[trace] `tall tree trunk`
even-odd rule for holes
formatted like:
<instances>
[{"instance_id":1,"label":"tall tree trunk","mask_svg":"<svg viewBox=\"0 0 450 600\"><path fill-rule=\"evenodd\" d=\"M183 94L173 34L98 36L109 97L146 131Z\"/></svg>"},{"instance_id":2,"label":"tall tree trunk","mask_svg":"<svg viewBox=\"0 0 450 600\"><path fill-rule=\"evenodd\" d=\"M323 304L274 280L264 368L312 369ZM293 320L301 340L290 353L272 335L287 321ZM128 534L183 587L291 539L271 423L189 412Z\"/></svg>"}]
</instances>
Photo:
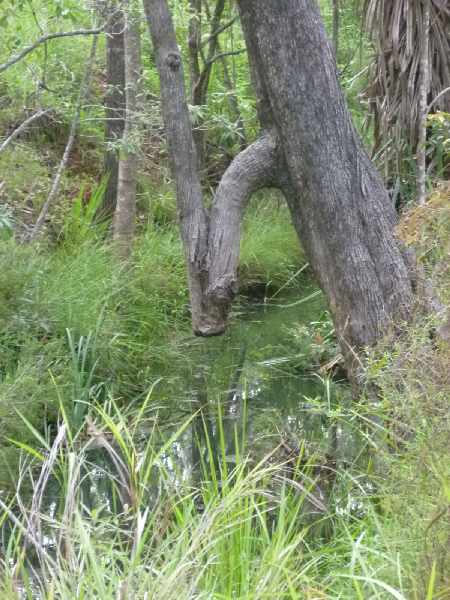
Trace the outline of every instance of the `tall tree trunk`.
<instances>
[{"instance_id":1,"label":"tall tree trunk","mask_svg":"<svg viewBox=\"0 0 450 600\"><path fill-rule=\"evenodd\" d=\"M340 0L332 0L333 8L333 44L336 61L338 58L339 45L340 25Z\"/></svg>"},{"instance_id":2,"label":"tall tree trunk","mask_svg":"<svg viewBox=\"0 0 450 600\"><path fill-rule=\"evenodd\" d=\"M119 256L126 259L131 253L135 228L136 210L136 194L138 163L138 149L139 127L138 123L141 69L140 34L137 17L129 6L125 5L125 32L124 36L125 46L125 91L126 101L125 124L118 171L117 203L113 221L113 236Z\"/></svg>"},{"instance_id":3,"label":"tall tree trunk","mask_svg":"<svg viewBox=\"0 0 450 600\"><path fill-rule=\"evenodd\" d=\"M189 22L188 35L189 65L190 99L193 106L200 107L206 100L203 93L199 86L199 82L201 81L202 71L200 64L201 38L201 30L202 0L189 0L189 5L191 13ZM196 149L197 161L197 168L201 174L204 164L204 133L202 129L202 120L199 115L196 115L196 121L193 133L193 137Z\"/></svg>"},{"instance_id":4,"label":"tall tree trunk","mask_svg":"<svg viewBox=\"0 0 450 600\"><path fill-rule=\"evenodd\" d=\"M197 333L210 334L216 333L214 319L210 320L210 311L206 304L205 290L207 283L207 269L206 264L208 232L208 216L203 204L203 198L198 169L196 149L193 139L184 83L184 72L180 52L178 47L171 17L165 0L144 0L144 8L156 56L156 62L160 77L161 97L161 107L169 150L172 174L175 180L178 212L180 227L187 263L193 328Z\"/></svg>"},{"instance_id":5,"label":"tall tree trunk","mask_svg":"<svg viewBox=\"0 0 450 600\"><path fill-rule=\"evenodd\" d=\"M125 124L125 63L124 34L125 24L123 11L118 9L116 2L112 2L110 9L112 13L106 31L106 84L107 88L104 101L105 107L105 141L107 145L104 162L104 169L109 178L102 205L99 211L100 217L108 217L113 215L115 209L117 197L119 154L119 143L123 135Z\"/></svg>"},{"instance_id":6,"label":"tall tree trunk","mask_svg":"<svg viewBox=\"0 0 450 600\"><path fill-rule=\"evenodd\" d=\"M396 215L382 181L368 157L354 128L337 78L335 60L314 0L280 0L275 4L270 0L238 0L242 23L251 62L260 82L258 91L265 119L274 123L286 164L285 189L290 190L287 197L298 233L319 282L327 298L341 345L349 367L353 366L353 358L360 349L372 344L392 326L411 317L413 293L408 261L394 234Z\"/></svg>"}]
</instances>

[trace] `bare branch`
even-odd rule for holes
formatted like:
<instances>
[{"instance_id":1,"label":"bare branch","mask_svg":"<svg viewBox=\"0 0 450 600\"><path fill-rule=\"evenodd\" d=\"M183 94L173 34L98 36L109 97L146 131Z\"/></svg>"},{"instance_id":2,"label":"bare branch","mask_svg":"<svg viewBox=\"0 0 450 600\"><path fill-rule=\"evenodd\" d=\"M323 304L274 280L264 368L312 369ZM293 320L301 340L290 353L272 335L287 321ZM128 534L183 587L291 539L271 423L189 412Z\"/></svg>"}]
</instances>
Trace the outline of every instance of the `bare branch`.
<instances>
[{"instance_id":1,"label":"bare branch","mask_svg":"<svg viewBox=\"0 0 450 600\"><path fill-rule=\"evenodd\" d=\"M0 73L3 72L18 62L41 45L52 39L67 37L97 35L103 32L106 26L106 24L100 28L88 30L76 30L68 32L60 32L47 34L40 37L31 45L25 48L17 54L12 57L6 62L0 65Z\"/></svg>"},{"instance_id":2,"label":"bare branch","mask_svg":"<svg viewBox=\"0 0 450 600\"><path fill-rule=\"evenodd\" d=\"M427 108L427 114L429 113L431 109L435 104L442 96L450 91L450 87L446 87L448 88L443 89L430 103Z\"/></svg>"},{"instance_id":3,"label":"bare branch","mask_svg":"<svg viewBox=\"0 0 450 600\"><path fill-rule=\"evenodd\" d=\"M6 149L8 145L26 129L32 123L50 112L47 108L46 110L41 110L35 113L29 117L19 126L15 129L12 133L0 146L0 154Z\"/></svg>"},{"instance_id":4,"label":"bare branch","mask_svg":"<svg viewBox=\"0 0 450 600\"><path fill-rule=\"evenodd\" d=\"M68 163L80 121L83 104L89 92L92 72L94 64L98 38L94 38L83 81L80 90L74 116L72 122L69 136L64 153L57 170L51 189L34 226L29 235L25 237L24 242L34 242L40 235L46 218L51 205L58 194L62 177Z\"/></svg>"},{"instance_id":5,"label":"bare branch","mask_svg":"<svg viewBox=\"0 0 450 600\"><path fill-rule=\"evenodd\" d=\"M203 47L208 44L215 38L223 32L234 24L238 18L237 14L236 16L231 19L227 22L225 23L209 35L209 37L201 43L201 47Z\"/></svg>"},{"instance_id":6,"label":"bare branch","mask_svg":"<svg viewBox=\"0 0 450 600\"><path fill-rule=\"evenodd\" d=\"M245 48L237 50L219 53L207 60L206 63L207 66L210 65L218 60L228 56L234 56L242 54L246 52Z\"/></svg>"}]
</instances>

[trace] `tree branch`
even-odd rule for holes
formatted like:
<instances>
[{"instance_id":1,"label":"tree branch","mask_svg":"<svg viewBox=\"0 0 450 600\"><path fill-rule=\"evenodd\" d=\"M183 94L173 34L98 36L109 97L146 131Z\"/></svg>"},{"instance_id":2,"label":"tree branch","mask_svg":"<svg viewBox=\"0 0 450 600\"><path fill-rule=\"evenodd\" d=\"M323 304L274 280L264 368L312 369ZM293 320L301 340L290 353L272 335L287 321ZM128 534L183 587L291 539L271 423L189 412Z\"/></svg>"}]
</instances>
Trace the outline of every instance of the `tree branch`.
<instances>
[{"instance_id":1,"label":"tree branch","mask_svg":"<svg viewBox=\"0 0 450 600\"><path fill-rule=\"evenodd\" d=\"M97 35L103 32L106 26L106 24L99 28L88 30L76 30L68 32L60 32L47 34L40 37L31 45L25 48L17 54L12 57L6 62L0 65L0 74L18 62L41 45L52 39L67 37L80 36Z\"/></svg>"},{"instance_id":2,"label":"tree branch","mask_svg":"<svg viewBox=\"0 0 450 600\"><path fill-rule=\"evenodd\" d=\"M254 192L265 187L277 185L279 161L277 139L273 134L267 133L237 155L223 175L216 192L211 214L208 247L208 296L222 311L223 326L225 326L226 318L232 301L237 291L237 274L239 259L242 215L248 200Z\"/></svg>"},{"instance_id":3,"label":"tree branch","mask_svg":"<svg viewBox=\"0 0 450 600\"><path fill-rule=\"evenodd\" d=\"M238 17L237 15L234 17L210 34L208 38L202 42L200 46L203 47L207 45L214 39L224 31L230 27L237 21Z\"/></svg>"},{"instance_id":4,"label":"tree branch","mask_svg":"<svg viewBox=\"0 0 450 600\"><path fill-rule=\"evenodd\" d=\"M19 126L15 129L12 133L0 146L0 155L4 151L11 142L17 137L32 123L36 120L49 113L49 109L41 110L35 113L29 117Z\"/></svg>"},{"instance_id":5,"label":"tree branch","mask_svg":"<svg viewBox=\"0 0 450 600\"><path fill-rule=\"evenodd\" d=\"M443 89L430 103L426 108L427 116L431 109L441 97L450 91L450 87L446 87L448 88Z\"/></svg>"},{"instance_id":6,"label":"tree branch","mask_svg":"<svg viewBox=\"0 0 450 600\"><path fill-rule=\"evenodd\" d=\"M245 48L237 50L219 53L207 60L205 64L208 66L221 59L228 56L233 56L242 54L246 52Z\"/></svg>"}]
</instances>

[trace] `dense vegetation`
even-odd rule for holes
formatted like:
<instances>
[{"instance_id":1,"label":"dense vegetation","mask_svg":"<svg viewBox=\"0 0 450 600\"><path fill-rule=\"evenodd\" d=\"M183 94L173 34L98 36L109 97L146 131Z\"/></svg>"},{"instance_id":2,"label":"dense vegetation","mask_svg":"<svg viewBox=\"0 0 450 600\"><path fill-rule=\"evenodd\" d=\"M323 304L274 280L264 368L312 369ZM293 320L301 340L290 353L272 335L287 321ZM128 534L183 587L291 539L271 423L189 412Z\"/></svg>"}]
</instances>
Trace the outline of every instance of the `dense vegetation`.
<instances>
[{"instance_id":1,"label":"dense vegetation","mask_svg":"<svg viewBox=\"0 0 450 600\"><path fill-rule=\"evenodd\" d=\"M188 288L175 199L158 103L160 83L148 34L142 23L142 90L136 139L125 149L104 140L105 36L99 34L89 93L82 103L79 128L40 236L34 243L27 243L48 196L71 129L94 36L82 35L48 41L2 72L2 66L43 34L101 26L102 4L4 0L0 13L4 43L0 51L0 573L1 598L243 598L444 599L450 596L450 374L449 326L440 307L450 304L449 114L439 109L428 117L428 198L424 206L416 204L414 150L405 143L394 182L391 159L382 152L375 156L402 214L396 233L416 254L438 310L417 310L417 318L361 355L364 377L358 397L352 399L330 317L278 192L262 191L253 198L245 216L239 271L241 294L231 314L231 331L221 338L198 340L191 335ZM232 5L225 4L224 23L234 22L219 35L223 60L215 60L204 104L191 107L191 120L205 132L204 188L212 190L238 149L255 139L259 128L242 33ZM340 80L354 121L368 148L380 141L368 122L373 50L358 2L340 0L338 25L335 2L321 0L321 12L331 36L337 32ZM123 262L110 235L111 218L99 218L109 180L104 171L105 151L122 153L138 147L137 224L131 256ZM184 61L189 63L193 2L172 2L171 6ZM48 111L3 149L1 145L23 121L39 110ZM286 415L280 407L288 386L293 386L294 409ZM264 386L272 386L271 407L256 403ZM278 307L272 331L262 332Z\"/></svg>"}]
</instances>

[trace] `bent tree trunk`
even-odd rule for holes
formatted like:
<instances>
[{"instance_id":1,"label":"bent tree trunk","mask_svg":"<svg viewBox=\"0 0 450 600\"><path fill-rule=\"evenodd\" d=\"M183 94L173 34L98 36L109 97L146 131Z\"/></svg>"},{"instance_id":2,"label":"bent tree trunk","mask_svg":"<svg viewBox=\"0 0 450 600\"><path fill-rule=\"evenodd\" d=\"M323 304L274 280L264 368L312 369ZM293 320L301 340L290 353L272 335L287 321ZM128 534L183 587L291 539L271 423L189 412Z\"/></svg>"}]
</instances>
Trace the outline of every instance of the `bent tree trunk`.
<instances>
[{"instance_id":1,"label":"bent tree trunk","mask_svg":"<svg viewBox=\"0 0 450 600\"><path fill-rule=\"evenodd\" d=\"M413 300L413 292L409 265L398 240L394 236L396 215L380 177L369 159L353 126L338 80L333 52L314 0L238 0L242 23L251 62L259 80L260 100L273 122L285 160L291 192L288 199L299 236L319 282L327 298L344 354L351 364L353 353L375 342L394 323L410 319Z\"/></svg>"},{"instance_id":2,"label":"bent tree trunk","mask_svg":"<svg viewBox=\"0 0 450 600\"><path fill-rule=\"evenodd\" d=\"M177 182L181 227L189 265L194 332L205 335L222 332L231 301L236 291L240 219L247 197L261 186L276 185L285 193L296 229L320 284L326 296L349 371L354 369L354 358L362 348L373 343L395 323L411 318L413 291L407 260L393 232L396 216L380 177L365 152L352 124L337 78L335 60L314 0L237 0L258 100L259 115L263 130L262 137L238 156L225 174L218 188L209 220L203 204L191 131L184 93L181 60L165 0L144 0L161 78L162 105L174 176Z\"/></svg>"},{"instance_id":3,"label":"bent tree trunk","mask_svg":"<svg viewBox=\"0 0 450 600\"><path fill-rule=\"evenodd\" d=\"M276 146L270 136L264 137L237 156L225 174L217 190L211 216L205 208L198 169L197 155L187 105L182 61L166 0L144 0L144 7L155 52L161 90L161 107L169 150L172 174L176 184L178 214L188 270L193 330L198 335L214 335L223 333L231 301L236 291L241 213L250 194L272 183L272 169L275 163Z\"/></svg>"}]
</instances>

